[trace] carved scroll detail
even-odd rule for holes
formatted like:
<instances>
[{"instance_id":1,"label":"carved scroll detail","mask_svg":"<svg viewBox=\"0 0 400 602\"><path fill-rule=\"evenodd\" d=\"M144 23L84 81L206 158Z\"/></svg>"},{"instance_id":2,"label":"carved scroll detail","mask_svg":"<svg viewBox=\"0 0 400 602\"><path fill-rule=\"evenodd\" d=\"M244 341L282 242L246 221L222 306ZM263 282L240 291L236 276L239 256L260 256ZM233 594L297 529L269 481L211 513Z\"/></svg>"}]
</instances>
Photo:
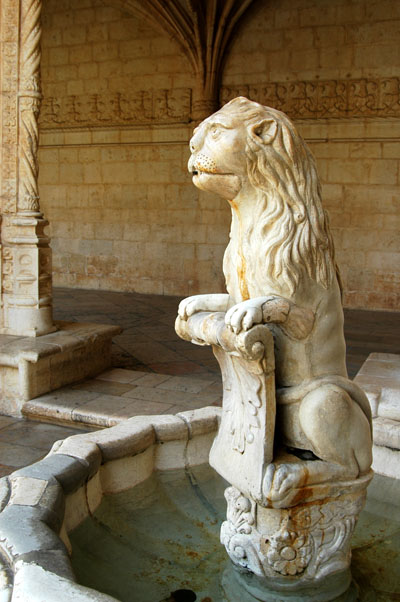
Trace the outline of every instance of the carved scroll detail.
<instances>
[{"instance_id":1,"label":"carved scroll detail","mask_svg":"<svg viewBox=\"0 0 400 602\"><path fill-rule=\"evenodd\" d=\"M23 0L21 6L21 49L20 72L19 109L19 173L18 196L18 209L39 212L39 199L37 179L38 173L37 151L38 147L38 119L41 99L40 86L40 60L41 56L40 47L41 28L40 24L41 0Z\"/></svg>"},{"instance_id":2,"label":"carved scroll detail","mask_svg":"<svg viewBox=\"0 0 400 602\"><path fill-rule=\"evenodd\" d=\"M239 86L226 86L221 89L221 105L240 95L245 96L264 105L272 106L286 113L292 118L296 119L378 117L400 117L400 78L393 77L376 79L368 78L337 80L277 82Z\"/></svg>"}]
</instances>

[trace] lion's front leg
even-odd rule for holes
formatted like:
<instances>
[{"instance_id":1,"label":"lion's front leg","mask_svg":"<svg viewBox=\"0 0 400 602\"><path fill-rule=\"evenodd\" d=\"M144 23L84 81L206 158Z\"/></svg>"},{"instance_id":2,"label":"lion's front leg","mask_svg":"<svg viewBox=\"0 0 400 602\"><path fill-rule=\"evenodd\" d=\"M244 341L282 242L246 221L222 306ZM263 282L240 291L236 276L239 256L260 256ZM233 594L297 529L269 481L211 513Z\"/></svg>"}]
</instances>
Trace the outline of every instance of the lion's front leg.
<instances>
[{"instance_id":1,"label":"lion's front leg","mask_svg":"<svg viewBox=\"0 0 400 602\"><path fill-rule=\"evenodd\" d=\"M195 313L202 311L218 311L225 312L228 307L230 298L228 294L205 294L203 295L196 295L188 297L182 300L179 305L178 312L179 317L186 320Z\"/></svg>"},{"instance_id":2,"label":"lion's front leg","mask_svg":"<svg viewBox=\"0 0 400 602\"><path fill-rule=\"evenodd\" d=\"M252 326L262 323L282 323L286 321L290 308L290 302L282 298L269 296L270 297L259 297L250 299L242 302L232 307L227 311L225 319L226 324L230 326L235 333L239 333L242 330L249 330Z\"/></svg>"},{"instance_id":3,"label":"lion's front leg","mask_svg":"<svg viewBox=\"0 0 400 602\"><path fill-rule=\"evenodd\" d=\"M294 303L282 297L275 295L265 297L253 298L240 303L232 307L227 311L225 319L226 324L230 326L235 333L239 333L242 330L249 330L253 325L263 323L279 324L291 336L297 339L304 339L313 329L315 314L310 308L301 308Z\"/></svg>"}]
</instances>

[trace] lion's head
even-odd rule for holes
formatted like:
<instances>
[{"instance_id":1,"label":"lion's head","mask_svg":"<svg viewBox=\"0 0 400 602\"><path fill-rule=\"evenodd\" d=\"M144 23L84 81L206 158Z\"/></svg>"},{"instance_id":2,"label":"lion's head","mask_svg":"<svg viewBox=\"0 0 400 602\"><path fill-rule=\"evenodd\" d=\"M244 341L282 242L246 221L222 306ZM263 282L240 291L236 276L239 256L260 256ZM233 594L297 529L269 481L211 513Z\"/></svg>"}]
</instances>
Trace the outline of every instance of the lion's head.
<instances>
[{"instance_id":1,"label":"lion's head","mask_svg":"<svg viewBox=\"0 0 400 602\"><path fill-rule=\"evenodd\" d=\"M248 259L256 262L255 272L263 271L268 280L282 281L292 295L296 289L302 274L306 274L325 288L329 287L335 275L334 248L327 215L321 205L321 191L314 158L292 123L282 112L239 97L229 102L216 113L203 121L195 131L191 141L192 156L189 161L189 169L193 174L193 182L200 188L219 193L240 207L245 198L251 197L254 204L252 222L243 234L245 238L244 245L250 251ZM259 284L262 273L248 274L248 280L255 279Z\"/></svg>"}]
</instances>

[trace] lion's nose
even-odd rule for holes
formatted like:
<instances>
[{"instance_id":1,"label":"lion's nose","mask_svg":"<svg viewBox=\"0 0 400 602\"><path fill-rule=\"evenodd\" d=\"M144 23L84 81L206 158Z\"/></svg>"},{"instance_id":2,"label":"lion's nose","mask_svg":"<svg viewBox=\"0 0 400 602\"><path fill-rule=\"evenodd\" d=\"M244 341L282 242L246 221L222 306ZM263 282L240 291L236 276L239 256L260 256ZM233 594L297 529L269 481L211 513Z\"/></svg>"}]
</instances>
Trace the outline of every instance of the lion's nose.
<instances>
[{"instance_id":1,"label":"lion's nose","mask_svg":"<svg viewBox=\"0 0 400 602\"><path fill-rule=\"evenodd\" d=\"M188 164L188 170L191 174L193 172L194 168L194 159L192 155L189 159Z\"/></svg>"},{"instance_id":2,"label":"lion's nose","mask_svg":"<svg viewBox=\"0 0 400 602\"><path fill-rule=\"evenodd\" d=\"M202 131L195 130L190 140L189 145L190 151L193 153L197 152L201 148L203 141L203 136L201 132Z\"/></svg>"}]
</instances>

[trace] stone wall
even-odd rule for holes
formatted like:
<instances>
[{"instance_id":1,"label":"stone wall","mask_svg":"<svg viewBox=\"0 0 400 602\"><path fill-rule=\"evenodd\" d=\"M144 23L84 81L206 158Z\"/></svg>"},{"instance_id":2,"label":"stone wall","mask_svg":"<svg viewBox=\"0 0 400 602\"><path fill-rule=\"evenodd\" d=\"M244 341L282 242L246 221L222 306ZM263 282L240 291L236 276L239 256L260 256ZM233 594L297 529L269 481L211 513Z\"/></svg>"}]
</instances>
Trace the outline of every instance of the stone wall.
<instances>
[{"instance_id":1,"label":"stone wall","mask_svg":"<svg viewBox=\"0 0 400 602\"><path fill-rule=\"evenodd\" d=\"M46 0L43 10L43 107L41 117L40 181L41 205L51 224L55 284L70 286L182 295L223 290L222 255L228 238L230 215L224 202L195 190L186 171L193 74L177 43L139 19L98 0ZM259 3L241 25L225 67L221 100L242 94L289 112L316 155L323 185L325 206L329 209L345 290L345 304L350 307L394 309L399 305L399 180L400 142L399 62L400 6L397 1L353 0L273 0Z\"/></svg>"},{"instance_id":2,"label":"stone wall","mask_svg":"<svg viewBox=\"0 0 400 602\"><path fill-rule=\"evenodd\" d=\"M193 79L190 69L177 44L160 31L155 31L140 19L108 6L99 0L48 1L44 8L43 61L43 82L44 100L41 115L40 186L43 210L50 220L53 252L54 284L87 288L98 288L162 294L183 294L224 287L220 264L228 234L229 214L221 201L198 193L187 171L188 143L192 129L189 125Z\"/></svg>"}]
</instances>

